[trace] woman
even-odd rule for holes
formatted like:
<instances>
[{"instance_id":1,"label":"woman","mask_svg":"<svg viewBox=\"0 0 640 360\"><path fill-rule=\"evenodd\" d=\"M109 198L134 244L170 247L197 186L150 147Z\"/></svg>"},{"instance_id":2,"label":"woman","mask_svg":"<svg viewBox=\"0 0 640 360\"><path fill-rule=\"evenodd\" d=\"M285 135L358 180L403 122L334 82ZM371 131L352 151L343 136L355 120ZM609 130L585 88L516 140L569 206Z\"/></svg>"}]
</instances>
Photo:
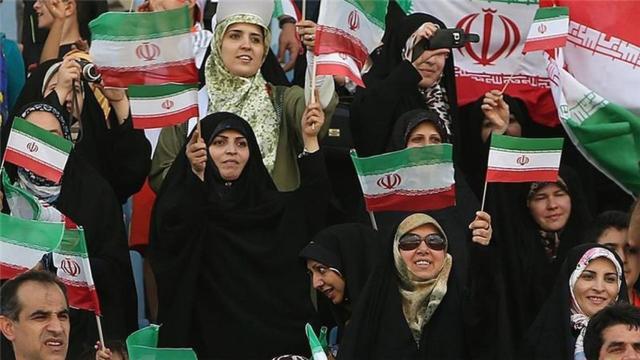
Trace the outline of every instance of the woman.
<instances>
[{"instance_id":1,"label":"woman","mask_svg":"<svg viewBox=\"0 0 640 360\"><path fill-rule=\"evenodd\" d=\"M266 82L258 70L267 56L271 35L267 22L271 15L273 4L269 2L250 2L252 9L234 11L232 2L220 2L218 6L218 22L215 28L211 54L205 63L205 74L208 97L207 113L226 111L234 113L248 120L255 132L265 164L279 190L288 191L296 189L299 184L299 173L296 162L297 155L304 150L299 122L305 109L305 95L302 88L274 86ZM168 170L185 141L190 124L184 124L177 127L165 128L161 133L156 151L153 158L150 179L153 188L158 190ZM337 103L332 78L321 76L318 80L319 99L329 120ZM328 128L328 121L320 132L324 135Z\"/></svg>"},{"instance_id":2,"label":"woman","mask_svg":"<svg viewBox=\"0 0 640 360\"><path fill-rule=\"evenodd\" d=\"M430 38L438 28L446 28L445 24L431 15L416 13L408 16L390 33L389 40L372 56L375 60L371 69L363 78L367 88L358 88L356 95L351 107L351 125L356 148L360 156L369 156L385 152L391 140L392 130L396 121L405 112L415 109L429 109L436 112L440 118L452 143L457 145L457 106L453 57L449 49L427 50L421 54L413 53L413 48L420 40Z\"/></svg>"},{"instance_id":3,"label":"woman","mask_svg":"<svg viewBox=\"0 0 640 360\"><path fill-rule=\"evenodd\" d=\"M373 273L346 329L339 354L339 359L460 359L481 357L487 350L487 338L492 336L493 330L490 326L495 304L491 296L494 285L488 244L492 233L489 215L483 212L469 227L473 235L473 279L468 285L461 282L455 258L447 253L448 239L440 225L430 216L418 213L408 216L398 226L390 248L386 249L384 265ZM479 329L483 331L470 332Z\"/></svg>"},{"instance_id":4,"label":"woman","mask_svg":"<svg viewBox=\"0 0 640 360\"><path fill-rule=\"evenodd\" d=\"M97 88L84 79L78 59L90 61L87 53L75 51L62 58L41 63L28 79L16 105L16 110L28 103L44 101L57 109L68 121L71 125L75 148L111 185L119 201L123 202L142 187L150 167L151 147L142 130L133 128L129 109L129 102L123 90Z\"/></svg>"},{"instance_id":5,"label":"woman","mask_svg":"<svg viewBox=\"0 0 640 360\"><path fill-rule=\"evenodd\" d=\"M301 188L289 193L278 192L263 162L256 137L247 121L232 113L212 113L201 121L201 132L196 129L172 166L158 196L153 213L150 244L151 264L158 284L159 322L163 324L160 341L162 347L193 347L200 358L222 358L227 359L268 358L287 353L308 353L308 348L303 329L313 312L306 279L300 270L297 255L314 233L323 227L329 192L323 157L318 146L317 134L325 120L320 107L315 102L306 112L301 126L306 152L298 159L301 172Z\"/></svg>"},{"instance_id":6,"label":"woman","mask_svg":"<svg viewBox=\"0 0 640 360\"><path fill-rule=\"evenodd\" d=\"M5 167L11 183L36 202L41 208L40 214L47 217L34 219L44 221L70 221L84 228L93 277L100 300L103 319L102 324L105 338L124 338L137 328L136 297L121 207L111 187L95 168L74 148L70 154L60 183L54 183L28 170L5 162ZM59 136L70 139L70 130L66 120L58 110L46 103L33 103L16 113L21 117L34 124ZM72 310L69 358L77 358L84 347L92 347L98 337L95 316L90 312ZM28 206L26 202L13 203L9 200L11 213L29 213L23 209L19 209L15 206ZM12 121L6 126L11 127Z\"/></svg>"},{"instance_id":7,"label":"woman","mask_svg":"<svg viewBox=\"0 0 640 360\"><path fill-rule=\"evenodd\" d=\"M523 358L538 359L585 359L583 346L584 334L590 318L600 310L617 301L627 301L627 294L621 261L614 253L602 246L595 244L583 244L572 249L569 253L558 276L554 289L527 334L522 354Z\"/></svg>"},{"instance_id":8,"label":"woman","mask_svg":"<svg viewBox=\"0 0 640 360\"><path fill-rule=\"evenodd\" d=\"M342 330L351 317L351 312L356 305L367 279L381 259L382 242L378 237L378 233L369 226L354 223L331 226L319 232L307 246L301 251L299 256L305 261L306 267L311 277L312 285L320 296L326 297L332 304L330 308L339 330L338 337L342 337Z\"/></svg>"}]
</instances>

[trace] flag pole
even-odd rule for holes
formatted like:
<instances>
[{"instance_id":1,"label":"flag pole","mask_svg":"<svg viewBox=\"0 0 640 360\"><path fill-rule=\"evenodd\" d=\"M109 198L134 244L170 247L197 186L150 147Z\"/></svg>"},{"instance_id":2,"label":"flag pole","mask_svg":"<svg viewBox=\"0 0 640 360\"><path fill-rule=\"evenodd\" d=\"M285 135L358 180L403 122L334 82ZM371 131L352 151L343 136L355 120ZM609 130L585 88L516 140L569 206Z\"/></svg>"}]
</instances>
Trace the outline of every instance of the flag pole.
<instances>
[{"instance_id":1,"label":"flag pole","mask_svg":"<svg viewBox=\"0 0 640 360\"><path fill-rule=\"evenodd\" d=\"M96 314L95 314L97 325L100 343L101 343L101 347L104 348L105 346L104 338L101 323L100 316Z\"/></svg>"},{"instance_id":2,"label":"flag pole","mask_svg":"<svg viewBox=\"0 0 640 360\"><path fill-rule=\"evenodd\" d=\"M486 197L487 185L488 181L487 183L486 175L485 178L484 187L481 204L481 208L480 211L484 211L485 201Z\"/></svg>"},{"instance_id":3,"label":"flag pole","mask_svg":"<svg viewBox=\"0 0 640 360\"><path fill-rule=\"evenodd\" d=\"M306 0L302 0L302 19L300 20L304 21L306 18Z\"/></svg>"},{"instance_id":4,"label":"flag pole","mask_svg":"<svg viewBox=\"0 0 640 360\"><path fill-rule=\"evenodd\" d=\"M133 6L135 2L135 0L131 0L129 11L130 14L133 10Z\"/></svg>"},{"instance_id":5,"label":"flag pole","mask_svg":"<svg viewBox=\"0 0 640 360\"><path fill-rule=\"evenodd\" d=\"M376 220L373 212L372 211L368 211L369 216L371 221L372 226L374 230L378 231L378 228Z\"/></svg>"}]
</instances>

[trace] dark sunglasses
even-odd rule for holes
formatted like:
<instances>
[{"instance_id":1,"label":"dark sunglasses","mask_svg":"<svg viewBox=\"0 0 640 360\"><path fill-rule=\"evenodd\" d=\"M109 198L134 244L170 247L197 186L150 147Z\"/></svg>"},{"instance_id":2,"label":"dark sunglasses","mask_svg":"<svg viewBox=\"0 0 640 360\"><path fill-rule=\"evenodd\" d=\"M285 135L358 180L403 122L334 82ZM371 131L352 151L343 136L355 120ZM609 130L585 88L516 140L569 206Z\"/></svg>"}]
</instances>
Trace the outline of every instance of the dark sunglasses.
<instances>
[{"instance_id":1,"label":"dark sunglasses","mask_svg":"<svg viewBox=\"0 0 640 360\"><path fill-rule=\"evenodd\" d=\"M427 235L423 238L416 234L410 233L403 236L399 239L398 246L399 249L405 251L410 251L418 248L421 242L424 241L428 248L438 251L444 249L446 245L446 240L442 235L435 233Z\"/></svg>"}]
</instances>

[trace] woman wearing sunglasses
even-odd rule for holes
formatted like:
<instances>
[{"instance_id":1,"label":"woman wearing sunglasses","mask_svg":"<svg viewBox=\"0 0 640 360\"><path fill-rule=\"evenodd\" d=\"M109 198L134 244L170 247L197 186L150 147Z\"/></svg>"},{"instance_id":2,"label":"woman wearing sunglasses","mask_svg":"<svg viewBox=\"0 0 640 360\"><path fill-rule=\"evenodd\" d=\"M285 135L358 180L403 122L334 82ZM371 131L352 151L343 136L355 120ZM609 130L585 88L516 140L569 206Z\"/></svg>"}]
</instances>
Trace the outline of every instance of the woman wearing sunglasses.
<instances>
[{"instance_id":1,"label":"woman wearing sunglasses","mask_svg":"<svg viewBox=\"0 0 640 360\"><path fill-rule=\"evenodd\" d=\"M428 215L419 213L408 216L399 224L393 238L391 250L387 248L383 266L373 272L347 325L338 358L343 359L459 359L482 357L491 343L486 338L495 332L491 326L494 310L499 304L492 299L495 293L494 268L495 261L491 257L489 244L492 234L490 215L484 212L478 212L477 217L469 226L473 242L471 246L468 283L461 281L459 268L453 256L449 255L447 237L439 223Z\"/></svg>"}]
</instances>

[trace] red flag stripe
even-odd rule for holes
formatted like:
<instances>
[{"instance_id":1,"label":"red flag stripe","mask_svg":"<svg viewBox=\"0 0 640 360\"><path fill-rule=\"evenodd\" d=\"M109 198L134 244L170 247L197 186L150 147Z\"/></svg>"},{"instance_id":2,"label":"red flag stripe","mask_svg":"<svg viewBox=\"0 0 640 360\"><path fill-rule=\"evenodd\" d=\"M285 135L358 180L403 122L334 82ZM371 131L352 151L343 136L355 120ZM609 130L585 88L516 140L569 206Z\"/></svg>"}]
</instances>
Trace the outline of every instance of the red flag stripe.
<instances>
[{"instance_id":1,"label":"red flag stripe","mask_svg":"<svg viewBox=\"0 0 640 360\"><path fill-rule=\"evenodd\" d=\"M316 75L338 75L347 77L357 85L364 88L365 86L361 78L360 74L355 74L350 70L348 66L342 64L336 63L330 64L325 63L321 64L318 64L316 68Z\"/></svg>"},{"instance_id":2,"label":"red flag stripe","mask_svg":"<svg viewBox=\"0 0 640 360\"><path fill-rule=\"evenodd\" d=\"M410 196L394 194L372 198L365 196L365 202L368 211L422 211L437 210L455 205L455 187L453 186L449 189L441 193Z\"/></svg>"},{"instance_id":3,"label":"red flag stripe","mask_svg":"<svg viewBox=\"0 0 640 360\"><path fill-rule=\"evenodd\" d=\"M37 159L16 151L11 148L7 148L5 154L5 161L9 162L27 169L58 184L62 176L63 172L53 167L49 166L45 163Z\"/></svg>"},{"instance_id":4,"label":"red flag stripe","mask_svg":"<svg viewBox=\"0 0 640 360\"><path fill-rule=\"evenodd\" d=\"M339 29L323 26L318 26L316 32L316 40L314 49L314 53L317 55L335 53L342 53L351 56L356 62L361 69L363 67L368 57L368 52L360 40L351 36L347 33Z\"/></svg>"},{"instance_id":5,"label":"red flag stripe","mask_svg":"<svg viewBox=\"0 0 640 360\"><path fill-rule=\"evenodd\" d=\"M71 282L61 278L66 287L70 307L91 311L101 316L101 311L98 299L98 295L94 287L90 288L77 283Z\"/></svg>"},{"instance_id":6,"label":"red flag stripe","mask_svg":"<svg viewBox=\"0 0 640 360\"><path fill-rule=\"evenodd\" d=\"M150 116L141 116L132 114L132 119L134 128L139 129L143 129L165 127L180 124L193 117L198 117L199 113L197 104L173 113Z\"/></svg>"},{"instance_id":7,"label":"red flag stripe","mask_svg":"<svg viewBox=\"0 0 640 360\"><path fill-rule=\"evenodd\" d=\"M567 35L559 35L559 36L543 38L535 40L527 41L523 49L523 52L527 52L557 48L565 46L567 39Z\"/></svg>"},{"instance_id":8,"label":"red flag stripe","mask_svg":"<svg viewBox=\"0 0 640 360\"><path fill-rule=\"evenodd\" d=\"M101 68L100 72L102 76L105 86L109 86L123 88L133 84L140 85L157 85L169 83L198 83L198 71L194 63L190 64L173 64L161 67L150 69L145 69Z\"/></svg>"},{"instance_id":9,"label":"red flag stripe","mask_svg":"<svg viewBox=\"0 0 640 360\"><path fill-rule=\"evenodd\" d=\"M24 267L20 267L2 262L0 262L0 280L3 280L12 279L21 274L29 270L28 268ZM36 265L35 263L34 266Z\"/></svg>"},{"instance_id":10,"label":"red flag stripe","mask_svg":"<svg viewBox=\"0 0 640 360\"><path fill-rule=\"evenodd\" d=\"M555 182L558 178L558 170L544 170L522 171L487 169L486 180L488 182Z\"/></svg>"}]
</instances>

